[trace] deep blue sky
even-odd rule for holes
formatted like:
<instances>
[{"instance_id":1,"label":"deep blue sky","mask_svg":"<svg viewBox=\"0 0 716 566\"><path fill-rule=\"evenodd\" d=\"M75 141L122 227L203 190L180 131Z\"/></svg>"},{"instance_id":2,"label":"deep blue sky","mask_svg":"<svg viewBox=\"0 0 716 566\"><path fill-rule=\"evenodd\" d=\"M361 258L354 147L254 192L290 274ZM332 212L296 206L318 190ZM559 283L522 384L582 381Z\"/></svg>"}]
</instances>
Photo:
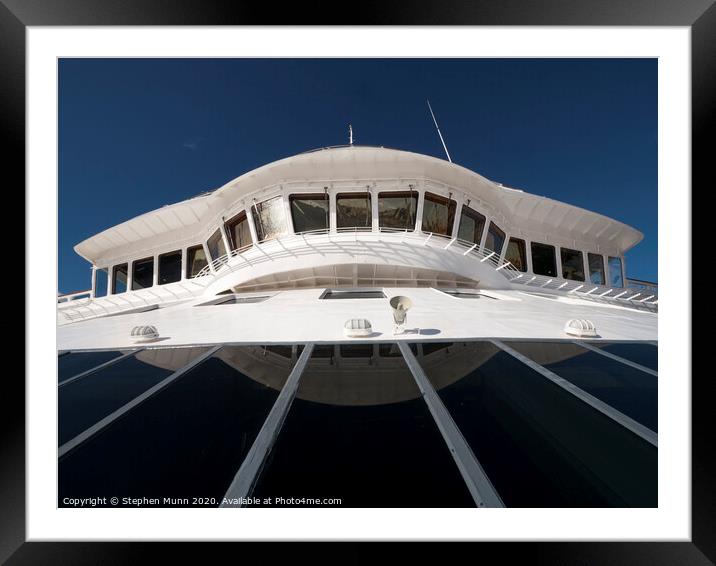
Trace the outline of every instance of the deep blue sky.
<instances>
[{"instance_id":1,"label":"deep blue sky","mask_svg":"<svg viewBox=\"0 0 716 566\"><path fill-rule=\"evenodd\" d=\"M381 145L445 157L424 101L430 98L453 161L500 183L596 211L634 226L646 236L627 256L627 276L657 281L657 63L655 59L254 59L63 59L59 66L59 291L85 290L90 284L90 265L73 251L73 246L91 235L134 216L217 187L247 171L275 160L313 148L347 143L347 123L353 123L355 144Z\"/></svg>"}]
</instances>

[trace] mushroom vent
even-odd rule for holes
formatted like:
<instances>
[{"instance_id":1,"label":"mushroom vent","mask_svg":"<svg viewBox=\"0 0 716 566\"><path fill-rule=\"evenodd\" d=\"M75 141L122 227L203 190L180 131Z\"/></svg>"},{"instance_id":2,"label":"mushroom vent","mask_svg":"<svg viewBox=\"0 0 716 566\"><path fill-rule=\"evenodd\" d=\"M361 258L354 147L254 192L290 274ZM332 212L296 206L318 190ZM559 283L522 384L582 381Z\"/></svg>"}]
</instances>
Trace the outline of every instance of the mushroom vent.
<instances>
[{"instance_id":1,"label":"mushroom vent","mask_svg":"<svg viewBox=\"0 0 716 566\"><path fill-rule=\"evenodd\" d=\"M132 329L131 333L131 337L138 341L142 342L155 340L160 336L155 326L145 325L140 326L136 326Z\"/></svg>"},{"instance_id":2,"label":"mushroom vent","mask_svg":"<svg viewBox=\"0 0 716 566\"><path fill-rule=\"evenodd\" d=\"M372 324L366 319L349 319L344 325L344 334L349 337L355 337L368 336L372 334Z\"/></svg>"},{"instance_id":3,"label":"mushroom vent","mask_svg":"<svg viewBox=\"0 0 716 566\"><path fill-rule=\"evenodd\" d=\"M593 337L597 336L595 324L591 320L583 319L570 319L565 325L564 330L566 334L581 337Z\"/></svg>"}]
</instances>

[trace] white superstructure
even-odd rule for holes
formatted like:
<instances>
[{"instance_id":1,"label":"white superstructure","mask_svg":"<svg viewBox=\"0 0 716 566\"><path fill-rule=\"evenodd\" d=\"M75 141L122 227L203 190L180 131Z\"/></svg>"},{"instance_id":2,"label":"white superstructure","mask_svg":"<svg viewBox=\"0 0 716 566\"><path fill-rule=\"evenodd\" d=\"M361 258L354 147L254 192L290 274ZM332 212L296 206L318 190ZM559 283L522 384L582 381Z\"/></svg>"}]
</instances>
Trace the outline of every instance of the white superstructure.
<instances>
[{"instance_id":1,"label":"white superstructure","mask_svg":"<svg viewBox=\"0 0 716 566\"><path fill-rule=\"evenodd\" d=\"M389 332L391 314L386 299L396 294L409 295L415 304L410 323L433 332L419 337L446 339L485 337L565 338L564 325L571 319L589 319L595 324L598 337L616 340L656 340L658 295L654 287L627 288L623 254L642 239L641 233L625 224L587 210L495 183L465 168L433 157L387 148L350 146L312 151L283 159L249 172L211 192L142 215L108 229L78 244L74 249L92 264L92 287L88 292L58 298L59 348L64 350L127 346L132 343L127 326L149 324L157 326L169 345L256 341L262 343L343 340L343 323L353 317L369 318L378 340ZM326 289L383 289L386 301L320 299ZM260 298L220 308L200 306L227 292ZM470 293L482 294L482 300L471 299Z\"/></svg>"}]
</instances>

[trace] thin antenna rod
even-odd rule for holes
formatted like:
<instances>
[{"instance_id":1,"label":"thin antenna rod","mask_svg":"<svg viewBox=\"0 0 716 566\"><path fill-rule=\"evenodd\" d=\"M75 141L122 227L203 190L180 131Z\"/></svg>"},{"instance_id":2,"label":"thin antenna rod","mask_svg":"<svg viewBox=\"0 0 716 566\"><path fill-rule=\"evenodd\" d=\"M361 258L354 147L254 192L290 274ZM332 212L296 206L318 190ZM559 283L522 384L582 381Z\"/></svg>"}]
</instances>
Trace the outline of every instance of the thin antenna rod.
<instances>
[{"instance_id":1,"label":"thin antenna rod","mask_svg":"<svg viewBox=\"0 0 716 566\"><path fill-rule=\"evenodd\" d=\"M352 126L353 125L349 124L349 145L353 146L353 133Z\"/></svg>"},{"instance_id":2,"label":"thin antenna rod","mask_svg":"<svg viewBox=\"0 0 716 566\"><path fill-rule=\"evenodd\" d=\"M431 106L429 100L427 100L427 104L429 108L430 112L438 133L448 160L451 164L452 161L444 140L439 127Z\"/></svg>"}]
</instances>

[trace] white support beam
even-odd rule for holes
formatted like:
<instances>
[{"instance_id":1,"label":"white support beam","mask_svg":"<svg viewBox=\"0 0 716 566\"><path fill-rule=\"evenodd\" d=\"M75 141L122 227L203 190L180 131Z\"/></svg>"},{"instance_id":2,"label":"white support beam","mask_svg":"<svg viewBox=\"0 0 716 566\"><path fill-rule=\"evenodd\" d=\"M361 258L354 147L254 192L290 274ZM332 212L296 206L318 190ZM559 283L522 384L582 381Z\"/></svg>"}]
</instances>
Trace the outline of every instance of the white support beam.
<instances>
[{"instance_id":1,"label":"white support beam","mask_svg":"<svg viewBox=\"0 0 716 566\"><path fill-rule=\"evenodd\" d=\"M573 343L584 348L608 358L633 368L649 374L655 377L658 377L658 372L652 369L626 359L596 347L584 341L580 341L574 340Z\"/></svg>"},{"instance_id":2,"label":"white support beam","mask_svg":"<svg viewBox=\"0 0 716 566\"><path fill-rule=\"evenodd\" d=\"M576 397L654 446L658 446L658 434L635 420L593 396L592 395L525 356L498 340L491 339L490 342L508 354L512 356L555 384Z\"/></svg>"},{"instance_id":3,"label":"white support beam","mask_svg":"<svg viewBox=\"0 0 716 566\"><path fill-rule=\"evenodd\" d=\"M80 379L113 365L144 350L144 348L138 348L125 353L110 360L71 377L58 383L58 388L65 386Z\"/></svg>"},{"instance_id":4,"label":"white support beam","mask_svg":"<svg viewBox=\"0 0 716 566\"><path fill-rule=\"evenodd\" d=\"M433 387L411 350L407 342L401 340L398 345L434 420L450 451L472 497L478 507L501 507L505 506L488 477Z\"/></svg>"},{"instance_id":5,"label":"white support beam","mask_svg":"<svg viewBox=\"0 0 716 566\"><path fill-rule=\"evenodd\" d=\"M298 388L301 376L310 358L313 348L313 344L309 343L305 347L288 377L254 442L225 494L220 507L243 507L242 501L249 496L265 460L276 440L290 408Z\"/></svg>"},{"instance_id":6,"label":"white support beam","mask_svg":"<svg viewBox=\"0 0 716 566\"><path fill-rule=\"evenodd\" d=\"M91 438L104 429L116 420L134 408L159 392L184 374L215 354L222 346L217 345L200 355L190 362L155 385L96 423L61 446L58 451L58 458L60 458L72 450L76 448Z\"/></svg>"}]
</instances>

